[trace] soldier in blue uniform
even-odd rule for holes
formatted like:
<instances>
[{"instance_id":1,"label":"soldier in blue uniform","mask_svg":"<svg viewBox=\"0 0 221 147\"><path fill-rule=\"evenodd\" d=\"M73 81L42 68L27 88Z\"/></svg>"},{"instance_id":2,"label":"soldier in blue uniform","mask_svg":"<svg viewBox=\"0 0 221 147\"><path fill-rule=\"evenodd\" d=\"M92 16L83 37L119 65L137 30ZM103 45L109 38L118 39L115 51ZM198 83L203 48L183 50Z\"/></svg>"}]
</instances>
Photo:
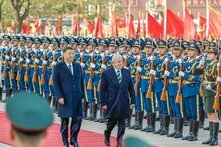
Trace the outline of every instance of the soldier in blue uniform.
<instances>
[{"instance_id":1,"label":"soldier in blue uniform","mask_svg":"<svg viewBox=\"0 0 221 147\"><path fill-rule=\"evenodd\" d=\"M165 99L167 100L161 100L162 90L164 86L164 77L165 63L164 65L165 60L169 61L167 54L168 46L167 42L163 40L159 40L157 43L159 55L156 59L155 62L155 70L150 70L150 74L155 76L154 83L154 87L153 91L156 97L157 103L158 103L160 119L160 128L152 133L155 133L153 134L167 135L169 131L170 117L170 110L168 100L168 98Z\"/></svg>"},{"instance_id":2,"label":"soldier in blue uniform","mask_svg":"<svg viewBox=\"0 0 221 147\"><path fill-rule=\"evenodd\" d=\"M168 89L168 93L170 105L172 109L174 118L174 131L167 135L167 137L181 138L183 135L182 136L183 130L183 121L184 123L183 115L183 111L182 113L183 107L181 102L181 104L176 102L176 98L178 89L179 75L178 75L180 67L181 62L183 62L182 59L182 52L184 49L183 42L179 40L175 42L174 43L173 48L173 52L174 58L169 64L169 68L167 72L165 69L164 75L168 76L169 80Z\"/></svg>"},{"instance_id":3,"label":"soldier in blue uniform","mask_svg":"<svg viewBox=\"0 0 221 147\"><path fill-rule=\"evenodd\" d=\"M134 43L132 49L133 56L130 58L129 59L129 70L131 75L131 79L134 85L135 93L135 102L136 100L135 109L135 121L134 125L133 125L127 128L132 129L138 130L142 129L143 119L143 102L141 98L140 83L140 67L142 56L141 51L144 47L145 43L141 38L138 38Z\"/></svg>"},{"instance_id":4,"label":"soldier in blue uniform","mask_svg":"<svg viewBox=\"0 0 221 147\"><path fill-rule=\"evenodd\" d=\"M155 104L154 94L152 97L147 97L147 93L150 82L150 78L151 78L150 74L151 66L151 62L154 58L154 51L156 47L155 43L151 38L147 38L145 39L146 43L144 50L145 50L145 58L142 58L141 63L141 67L137 67L139 71L140 69L141 75L141 84L142 99L144 103L144 110L145 110L147 114L146 118L147 122L147 126L140 130L142 131L151 132L155 131L156 115Z\"/></svg>"},{"instance_id":5,"label":"soldier in blue uniform","mask_svg":"<svg viewBox=\"0 0 221 147\"><path fill-rule=\"evenodd\" d=\"M198 86L200 78L198 73L195 72L198 65L198 63L196 59L196 57L200 52L200 50L198 46L193 42L192 44L191 42L188 51L188 61L184 63L184 67L183 72L179 71L179 76L182 76L184 80L183 82L182 93L183 102L185 106L185 108L187 115L190 119L190 126L189 135L186 136L181 139L191 141L196 141L197 139L199 127L199 109L200 111L199 104L199 86Z\"/></svg>"}]
</instances>

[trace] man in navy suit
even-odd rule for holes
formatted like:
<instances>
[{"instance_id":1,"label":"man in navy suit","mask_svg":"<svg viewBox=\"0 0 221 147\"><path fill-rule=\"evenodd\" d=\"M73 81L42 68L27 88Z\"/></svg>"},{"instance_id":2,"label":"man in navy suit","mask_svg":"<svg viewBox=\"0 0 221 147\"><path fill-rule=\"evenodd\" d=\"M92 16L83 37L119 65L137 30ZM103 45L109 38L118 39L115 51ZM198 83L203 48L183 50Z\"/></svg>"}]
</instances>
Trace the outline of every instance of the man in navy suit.
<instances>
[{"instance_id":1,"label":"man in navy suit","mask_svg":"<svg viewBox=\"0 0 221 147\"><path fill-rule=\"evenodd\" d=\"M107 110L107 114L106 118L108 119L107 123L107 127L104 132L105 138L104 143L108 146L110 146L110 136L111 132L115 126L117 124L118 124L117 145L117 147L121 147L123 146L122 139L125 132L125 119L129 117L130 109L130 107L134 105L135 103L135 98L134 87L132 83L130 74L128 70L123 68L123 59L121 55L117 54L113 56L112 61L112 67L109 68L102 73L101 78L101 83L100 96L101 100L102 108Z\"/></svg>"},{"instance_id":2,"label":"man in navy suit","mask_svg":"<svg viewBox=\"0 0 221 147\"><path fill-rule=\"evenodd\" d=\"M82 119L82 104L81 106L82 101L85 97L84 87L83 76L82 70L80 64L76 63L73 62L74 56L74 51L71 47L67 47L63 49L63 53L64 61L59 63L54 67L53 76L53 81L54 81L53 85L58 103L58 115L61 119L61 126L60 130L62 137L64 146L67 147L69 146L68 137L68 132L69 118L72 118L70 129L70 144L74 146L75 147L79 147L79 145L77 141L78 134L80 130Z\"/></svg>"}]
</instances>

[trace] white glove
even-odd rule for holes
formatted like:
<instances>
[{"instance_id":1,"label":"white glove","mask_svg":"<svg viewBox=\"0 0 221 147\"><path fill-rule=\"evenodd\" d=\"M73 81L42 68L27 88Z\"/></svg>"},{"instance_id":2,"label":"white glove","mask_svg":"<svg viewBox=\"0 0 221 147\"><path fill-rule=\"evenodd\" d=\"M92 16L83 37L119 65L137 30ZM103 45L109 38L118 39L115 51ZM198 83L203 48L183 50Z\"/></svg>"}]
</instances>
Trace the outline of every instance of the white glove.
<instances>
[{"instance_id":1,"label":"white glove","mask_svg":"<svg viewBox=\"0 0 221 147\"><path fill-rule=\"evenodd\" d=\"M123 55L123 58L126 59L127 59L127 55Z\"/></svg>"},{"instance_id":2,"label":"white glove","mask_svg":"<svg viewBox=\"0 0 221 147\"><path fill-rule=\"evenodd\" d=\"M12 57L12 61L15 61L17 59L14 57Z\"/></svg>"},{"instance_id":3,"label":"white glove","mask_svg":"<svg viewBox=\"0 0 221 147\"><path fill-rule=\"evenodd\" d=\"M23 62L23 59L21 58L18 60L21 62Z\"/></svg>"},{"instance_id":4,"label":"white glove","mask_svg":"<svg viewBox=\"0 0 221 147\"><path fill-rule=\"evenodd\" d=\"M139 56L138 54L137 59L140 60L141 58L140 54Z\"/></svg>"},{"instance_id":5,"label":"white glove","mask_svg":"<svg viewBox=\"0 0 221 147\"><path fill-rule=\"evenodd\" d=\"M52 62L52 65L56 65L57 62Z\"/></svg>"},{"instance_id":6,"label":"white glove","mask_svg":"<svg viewBox=\"0 0 221 147\"><path fill-rule=\"evenodd\" d=\"M93 63L91 63L90 66L91 68L95 68L95 64Z\"/></svg>"},{"instance_id":7,"label":"white glove","mask_svg":"<svg viewBox=\"0 0 221 147\"><path fill-rule=\"evenodd\" d=\"M84 68L85 64L84 63L80 63L81 67Z\"/></svg>"},{"instance_id":8,"label":"white glove","mask_svg":"<svg viewBox=\"0 0 221 147\"><path fill-rule=\"evenodd\" d=\"M103 65L102 63L101 68L106 69L107 67L104 63Z\"/></svg>"},{"instance_id":9,"label":"white glove","mask_svg":"<svg viewBox=\"0 0 221 147\"><path fill-rule=\"evenodd\" d=\"M199 63L200 66L203 66L205 64L205 60L203 59L201 59Z\"/></svg>"},{"instance_id":10,"label":"white glove","mask_svg":"<svg viewBox=\"0 0 221 147\"><path fill-rule=\"evenodd\" d=\"M26 63L30 64L28 63L30 63L30 59L26 59Z\"/></svg>"},{"instance_id":11,"label":"white glove","mask_svg":"<svg viewBox=\"0 0 221 147\"><path fill-rule=\"evenodd\" d=\"M181 71L179 71L179 76L184 77L185 73Z\"/></svg>"},{"instance_id":12,"label":"white glove","mask_svg":"<svg viewBox=\"0 0 221 147\"><path fill-rule=\"evenodd\" d=\"M205 87L207 90L211 90L212 88L210 84Z\"/></svg>"},{"instance_id":13,"label":"white glove","mask_svg":"<svg viewBox=\"0 0 221 147\"><path fill-rule=\"evenodd\" d=\"M5 56L6 59L9 60L9 56Z\"/></svg>"},{"instance_id":14,"label":"white glove","mask_svg":"<svg viewBox=\"0 0 221 147\"><path fill-rule=\"evenodd\" d=\"M164 71L164 75L168 77L170 74L170 72L166 70Z\"/></svg>"},{"instance_id":15,"label":"white glove","mask_svg":"<svg viewBox=\"0 0 221 147\"><path fill-rule=\"evenodd\" d=\"M37 63L38 65L39 61L38 59L37 59L35 59L35 63Z\"/></svg>"},{"instance_id":16,"label":"white glove","mask_svg":"<svg viewBox=\"0 0 221 147\"><path fill-rule=\"evenodd\" d=\"M151 56L150 59L152 62L154 60L154 56Z\"/></svg>"},{"instance_id":17,"label":"white glove","mask_svg":"<svg viewBox=\"0 0 221 147\"><path fill-rule=\"evenodd\" d=\"M43 63L45 66L47 63L47 61L44 60Z\"/></svg>"},{"instance_id":18,"label":"white glove","mask_svg":"<svg viewBox=\"0 0 221 147\"><path fill-rule=\"evenodd\" d=\"M139 66L137 66L137 71L141 72L142 68Z\"/></svg>"},{"instance_id":19,"label":"white glove","mask_svg":"<svg viewBox=\"0 0 221 147\"><path fill-rule=\"evenodd\" d=\"M183 60L181 59L178 60L179 64L182 64Z\"/></svg>"},{"instance_id":20,"label":"white glove","mask_svg":"<svg viewBox=\"0 0 221 147\"><path fill-rule=\"evenodd\" d=\"M218 68L220 65L218 61L217 66Z\"/></svg>"},{"instance_id":21,"label":"white glove","mask_svg":"<svg viewBox=\"0 0 221 147\"><path fill-rule=\"evenodd\" d=\"M80 54L81 58L83 55L82 51Z\"/></svg>"},{"instance_id":22,"label":"white glove","mask_svg":"<svg viewBox=\"0 0 221 147\"><path fill-rule=\"evenodd\" d=\"M219 82L221 82L221 77L217 77L216 81Z\"/></svg>"},{"instance_id":23,"label":"white glove","mask_svg":"<svg viewBox=\"0 0 221 147\"><path fill-rule=\"evenodd\" d=\"M150 74L155 76L156 75L156 71L154 70L150 70Z\"/></svg>"}]
</instances>

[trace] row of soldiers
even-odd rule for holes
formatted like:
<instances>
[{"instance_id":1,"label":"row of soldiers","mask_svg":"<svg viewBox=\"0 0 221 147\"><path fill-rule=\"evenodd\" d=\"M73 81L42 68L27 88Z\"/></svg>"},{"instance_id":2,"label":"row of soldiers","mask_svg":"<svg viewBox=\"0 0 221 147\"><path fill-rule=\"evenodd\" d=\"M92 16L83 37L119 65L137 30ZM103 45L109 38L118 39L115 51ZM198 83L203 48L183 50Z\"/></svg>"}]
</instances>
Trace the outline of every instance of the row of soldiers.
<instances>
[{"instance_id":1,"label":"row of soldiers","mask_svg":"<svg viewBox=\"0 0 221 147\"><path fill-rule=\"evenodd\" d=\"M130 116L126 121L126 126L130 129L139 130L167 136L192 141L197 140L199 128L203 126L205 118L205 109L208 114L209 120L210 140L203 143L213 145L218 144L217 135L218 137L219 123L216 111L213 107L215 99L216 91L215 87L221 80L218 74L217 67L220 44L219 40L216 42L191 40L188 42L181 39L169 39L165 40L148 38L144 39L140 38L135 39L131 38L114 38L112 37L103 39L97 38L67 37L69 36L57 37L38 37L18 35L9 35L5 34L0 38L1 50L0 48L1 79L0 92L5 91L7 97L19 91L30 91L43 95L55 108L56 102L54 99L55 95L52 78L53 66L62 61L62 49L67 46L71 46L75 52L74 60L80 64L84 72L84 76L86 93L86 98L82 103L84 115L85 119L102 123L106 121L105 117L106 111L101 109L100 102L100 78L102 71L111 66L111 62L113 54L121 54L125 60L124 67L130 71L136 97L135 114L135 123L131 126L132 107ZM189 125L189 135L183 137L183 125ZM169 133L169 126L172 119L174 122L174 132ZM146 114L147 127L143 127L144 110ZM156 119L160 121L160 129L155 129ZM97 118L97 111L100 107L100 118ZM156 117L156 111L158 107L160 116Z\"/></svg>"}]
</instances>

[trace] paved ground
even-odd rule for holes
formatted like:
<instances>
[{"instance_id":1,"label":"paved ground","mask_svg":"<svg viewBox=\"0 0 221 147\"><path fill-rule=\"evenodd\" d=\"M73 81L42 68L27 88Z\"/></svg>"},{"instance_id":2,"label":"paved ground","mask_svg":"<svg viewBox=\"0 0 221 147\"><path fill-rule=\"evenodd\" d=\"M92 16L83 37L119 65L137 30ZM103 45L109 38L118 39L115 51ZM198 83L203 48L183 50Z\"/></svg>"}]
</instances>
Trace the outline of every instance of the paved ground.
<instances>
[{"instance_id":1,"label":"paved ground","mask_svg":"<svg viewBox=\"0 0 221 147\"><path fill-rule=\"evenodd\" d=\"M197 147L201 146L201 147L205 146L205 147L209 145L203 145L200 143L208 138L208 131L200 130L199 131L198 141L192 142L184 141L180 139L169 138L165 136L155 135L151 133L146 133L139 131L131 130L127 129L126 132L125 136L129 135L133 135L138 136L144 140L145 140L152 143L151 144L161 147L169 147L173 146L180 147ZM84 129L92 131L103 134L103 130L105 129L105 124L103 124L87 121L83 121L82 125L82 129ZM5 105L1 103L0 104L0 111L4 111ZM189 127L184 127L184 135L187 135ZM59 120L59 119L55 114L55 123L60 123ZM116 127L113 131L112 135L115 136L116 136L117 131ZM0 143L0 147L8 147L10 146L6 145ZM170 131L173 131L173 125L170 125ZM219 135L219 140L221 145L221 132ZM157 127L155 128L159 128L159 122L157 122ZM205 125L208 125L208 123L206 120ZM144 126L146 123L147 122L144 122ZM1 123L1 119L0 121Z\"/></svg>"}]
</instances>

